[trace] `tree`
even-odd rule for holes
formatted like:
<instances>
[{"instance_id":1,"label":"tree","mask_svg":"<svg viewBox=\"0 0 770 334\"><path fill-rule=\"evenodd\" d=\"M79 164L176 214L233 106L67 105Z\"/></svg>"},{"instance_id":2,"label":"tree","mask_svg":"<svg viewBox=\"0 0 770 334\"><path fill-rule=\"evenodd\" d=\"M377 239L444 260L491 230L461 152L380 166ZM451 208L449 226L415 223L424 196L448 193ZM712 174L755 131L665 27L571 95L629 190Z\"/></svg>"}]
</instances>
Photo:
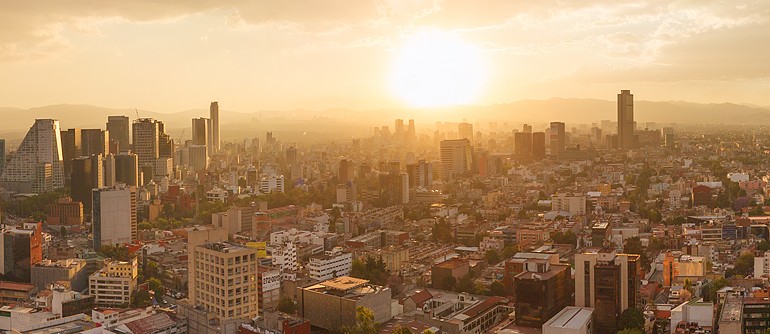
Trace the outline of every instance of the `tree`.
<instances>
[{"instance_id":1,"label":"tree","mask_svg":"<svg viewBox=\"0 0 770 334\"><path fill-rule=\"evenodd\" d=\"M165 292L165 287L161 281L157 278L153 277L148 280L148 285L150 290L154 292L156 297L164 296Z\"/></svg>"},{"instance_id":2,"label":"tree","mask_svg":"<svg viewBox=\"0 0 770 334\"><path fill-rule=\"evenodd\" d=\"M136 307L145 307L150 306L151 302L151 298L148 290L139 290L134 293L131 300L131 306Z\"/></svg>"},{"instance_id":3,"label":"tree","mask_svg":"<svg viewBox=\"0 0 770 334\"><path fill-rule=\"evenodd\" d=\"M337 221L341 218L341 211L338 206L337 208L336 206L331 209L330 213L329 232L334 233L336 232L336 225Z\"/></svg>"},{"instance_id":4,"label":"tree","mask_svg":"<svg viewBox=\"0 0 770 334\"><path fill-rule=\"evenodd\" d=\"M517 252L517 247L513 245L508 245L510 246L506 246L502 251L502 258L507 260L508 259L514 256Z\"/></svg>"},{"instance_id":5,"label":"tree","mask_svg":"<svg viewBox=\"0 0 770 334\"><path fill-rule=\"evenodd\" d=\"M757 250L764 253L765 252L768 250L770 250L770 242L769 242L766 240L762 240L757 246Z\"/></svg>"},{"instance_id":6,"label":"tree","mask_svg":"<svg viewBox=\"0 0 770 334\"><path fill-rule=\"evenodd\" d=\"M557 232L551 235L551 239L556 243L561 244L565 244L576 245L577 237L575 233L570 230L567 230L569 231L563 233L561 232Z\"/></svg>"},{"instance_id":7,"label":"tree","mask_svg":"<svg viewBox=\"0 0 770 334\"><path fill-rule=\"evenodd\" d=\"M279 300L279 302L277 308L278 311L289 314L294 314L296 309L294 302L289 298L288 297L284 297Z\"/></svg>"},{"instance_id":8,"label":"tree","mask_svg":"<svg viewBox=\"0 0 770 334\"><path fill-rule=\"evenodd\" d=\"M495 296L502 296L506 295L505 288L503 284L499 281L495 280L489 287L489 294Z\"/></svg>"},{"instance_id":9,"label":"tree","mask_svg":"<svg viewBox=\"0 0 770 334\"><path fill-rule=\"evenodd\" d=\"M475 292L475 288L473 282L473 280L471 274L467 274L460 279L454 289L458 292L474 293Z\"/></svg>"},{"instance_id":10,"label":"tree","mask_svg":"<svg viewBox=\"0 0 770 334\"><path fill-rule=\"evenodd\" d=\"M627 329L623 329L617 332L619 334L643 334L643 331L639 329L633 328L625 328Z\"/></svg>"},{"instance_id":11,"label":"tree","mask_svg":"<svg viewBox=\"0 0 770 334\"><path fill-rule=\"evenodd\" d=\"M399 326L394 330L390 333L395 334L413 334L407 327Z\"/></svg>"},{"instance_id":12,"label":"tree","mask_svg":"<svg viewBox=\"0 0 770 334\"><path fill-rule=\"evenodd\" d=\"M496 250L492 249L490 249L486 251L485 255L485 259L489 265L494 265L500 262L501 260Z\"/></svg>"},{"instance_id":13,"label":"tree","mask_svg":"<svg viewBox=\"0 0 770 334\"><path fill-rule=\"evenodd\" d=\"M754 256L750 253L742 253L736 260L734 265L736 273L741 275L746 276L753 273L754 265Z\"/></svg>"},{"instance_id":14,"label":"tree","mask_svg":"<svg viewBox=\"0 0 770 334\"><path fill-rule=\"evenodd\" d=\"M343 332L347 334L376 334L378 331L378 324L374 320L374 315L371 309L363 306L357 306L356 309L356 315L355 317L356 321L355 325L346 327L343 328Z\"/></svg>"},{"instance_id":15,"label":"tree","mask_svg":"<svg viewBox=\"0 0 770 334\"><path fill-rule=\"evenodd\" d=\"M642 311L636 308L628 308L622 313L618 319L618 329L636 329L640 331L644 329L645 320Z\"/></svg>"}]
</instances>

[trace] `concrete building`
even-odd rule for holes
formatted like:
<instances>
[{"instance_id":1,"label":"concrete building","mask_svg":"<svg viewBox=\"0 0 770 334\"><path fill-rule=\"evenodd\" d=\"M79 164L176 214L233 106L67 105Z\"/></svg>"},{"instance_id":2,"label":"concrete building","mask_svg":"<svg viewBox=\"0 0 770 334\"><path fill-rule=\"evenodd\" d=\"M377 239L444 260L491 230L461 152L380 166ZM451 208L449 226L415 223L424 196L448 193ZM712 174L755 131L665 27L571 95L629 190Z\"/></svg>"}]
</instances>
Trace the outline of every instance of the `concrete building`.
<instances>
[{"instance_id":1,"label":"concrete building","mask_svg":"<svg viewBox=\"0 0 770 334\"><path fill-rule=\"evenodd\" d=\"M701 327L708 328L713 328L714 324L714 303L710 302L705 302L701 299L697 300L694 299L688 302L680 304L671 310L671 334L676 333L678 327L681 321L687 324L696 323Z\"/></svg>"},{"instance_id":2,"label":"concrete building","mask_svg":"<svg viewBox=\"0 0 770 334\"><path fill-rule=\"evenodd\" d=\"M52 284L62 285L74 291L82 292L88 287L88 274L86 266L86 261L82 259L67 259L58 261L44 260L33 265L31 269L31 282L37 286L39 290L49 289Z\"/></svg>"},{"instance_id":3,"label":"concrete building","mask_svg":"<svg viewBox=\"0 0 770 334\"><path fill-rule=\"evenodd\" d=\"M204 145L191 145L186 148L189 153L189 166L193 171L198 172L207 169L209 161L208 154L208 148Z\"/></svg>"},{"instance_id":4,"label":"concrete building","mask_svg":"<svg viewBox=\"0 0 770 334\"><path fill-rule=\"evenodd\" d=\"M27 283L31 281L31 269L33 265L41 261L43 257L42 230L42 222L36 223L26 223L20 227L7 227L2 230L2 238L0 238L0 247L3 251L3 255L0 259L0 273L4 275L4 279L11 281Z\"/></svg>"},{"instance_id":5,"label":"concrete building","mask_svg":"<svg viewBox=\"0 0 770 334\"><path fill-rule=\"evenodd\" d=\"M285 188L284 177L283 175L272 175L268 176L263 176L260 181L259 190L261 193L266 194L273 192L278 192L283 193Z\"/></svg>"},{"instance_id":6,"label":"concrete building","mask_svg":"<svg viewBox=\"0 0 770 334\"><path fill-rule=\"evenodd\" d=\"M187 242L187 254L194 254L195 248L198 246L203 245L209 242L222 242L228 240L228 232L227 228L219 227L212 225L207 225L205 226L198 226L185 228L175 231L177 235L186 238ZM187 266L188 270L188 290L196 284L196 278L199 277L198 271L199 269L195 264L195 258L192 256L188 256L188 262ZM188 298L193 306L197 305L197 299L194 294L188 293Z\"/></svg>"},{"instance_id":7,"label":"concrete building","mask_svg":"<svg viewBox=\"0 0 770 334\"><path fill-rule=\"evenodd\" d=\"M551 206L553 211L564 211L568 212L573 215L585 215L586 211L586 195L578 195L563 193L557 193L551 196Z\"/></svg>"},{"instance_id":8,"label":"concrete building","mask_svg":"<svg viewBox=\"0 0 770 334\"><path fill-rule=\"evenodd\" d=\"M516 324L521 326L534 327L540 327L570 303L574 286L571 277L571 267L567 264L552 264L546 259L529 259L524 264L524 271L518 274L514 278L516 295L514 304L516 309Z\"/></svg>"},{"instance_id":9,"label":"concrete building","mask_svg":"<svg viewBox=\"0 0 770 334\"><path fill-rule=\"evenodd\" d=\"M263 315L265 310L271 310L277 307L281 297L281 282L282 274L280 269L271 267L262 266L258 266L257 282L258 296L258 314Z\"/></svg>"},{"instance_id":10,"label":"concrete building","mask_svg":"<svg viewBox=\"0 0 770 334\"><path fill-rule=\"evenodd\" d=\"M212 138L211 153L215 154L219 153L221 140L220 135L220 130L219 107L218 102L211 102L210 107L211 130L210 132Z\"/></svg>"},{"instance_id":11,"label":"concrete building","mask_svg":"<svg viewBox=\"0 0 770 334\"><path fill-rule=\"evenodd\" d=\"M699 256L683 255L679 252L668 252L664 255L663 268L663 286L670 287L676 283L683 284L685 280L689 279L693 283L700 280L706 276L706 258Z\"/></svg>"},{"instance_id":12,"label":"concrete building","mask_svg":"<svg viewBox=\"0 0 770 334\"><path fill-rule=\"evenodd\" d=\"M93 190L92 231L93 235L94 249L98 250L103 245L127 244L137 239L138 234L136 188L128 186L124 184L119 184L113 187L107 187Z\"/></svg>"},{"instance_id":13,"label":"concrete building","mask_svg":"<svg viewBox=\"0 0 770 334\"><path fill-rule=\"evenodd\" d=\"M129 117L125 116L108 116L108 120L106 126L107 131L109 131L110 137L110 141L117 142L118 148L118 152L125 152L130 150L130 122Z\"/></svg>"},{"instance_id":14,"label":"concrete building","mask_svg":"<svg viewBox=\"0 0 770 334\"><path fill-rule=\"evenodd\" d=\"M0 139L0 175L2 175L6 162L6 144L5 139Z\"/></svg>"},{"instance_id":15,"label":"concrete building","mask_svg":"<svg viewBox=\"0 0 770 334\"><path fill-rule=\"evenodd\" d=\"M459 123L458 126L458 134L459 134L458 138L461 139L467 139L472 142L474 138L473 125L469 123Z\"/></svg>"},{"instance_id":16,"label":"concrete building","mask_svg":"<svg viewBox=\"0 0 770 334\"><path fill-rule=\"evenodd\" d=\"M201 117L202 118L192 118L192 145L199 145L206 146L208 143L208 128L207 124L209 120Z\"/></svg>"},{"instance_id":17,"label":"concrete building","mask_svg":"<svg viewBox=\"0 0 770 334\"><path fill-rule=\"evenodd\" d=\"M538 161L544 159L546 156L546 139L545 132L533 132L532 135L532 156L533 160Z\"/></svg>"},{"instance_id":18,"label":"concrete building","mask_svg":"<svg viewBox=\"0 0 770 334\"><path fill-rule=\"evenodd\" d=\"M595 333L593 326L593 309L589 308L572 306L567 306L545 323L542 327L542 334L591 334Z\"/></svg>"},{"instance_id":19,"label":"concrete building","mask_svg":"<svg viewBox=\"0 0 770 334\"><path fill-rule=\"evenodd\" d=\"M617 254L614 250L606 249L590 249L581 254L575 254L575 306L595 308L596 330L600 332L613 332L617 330L617 319L624 310L638 306L641 284L639 276L640 268L639 255L629 254Z\"/></svg>"},{"instance_id":20,"label":"concrete building","mask_svg":"<svg viewBox=\"0 0 770 334\"><path fill-rule=\"evenodd\" d=\"M365 306L373 312L375 322L383 323L391 319L391 288L370 284L366 280L344 276L305 287L297 287L298 314L310 321L311 325L330 331L340 330L342 326L355 325L355 311L358 306Z\"/></svg>"},{"instance_id":21,"label":"concrete building","mask_svg":"<svg viewBox=\"0 0 770 334\"><path fill-rule=\"evenodd\" d=\"M192 256L196 269L192 284L189 288L189 294L193 296L196 304L201 306L219 320L251 318L258 316L258 285L257 281L259 260L257 256L257 249L245 247L236 244L221 242L207 243L195 247Z\"/></svg>"},{"instance_id":22,"label":"concrete building","mask_svg":"<svg viewBox=\"0 0 770 334\"><path fill-rule=\"evenodd\" d=\"M409 188L426 187L424 188L430 187L433 183L433 164L425 161L426 160L422 159L417 162L412 164L407 164L406 169L409 180Z\"/></svg>"},{"instance_id":23,"label":"concrete building","mask_svg":"<svg viewBox=\"0 0 770 334\"><path fill-rule=\"evenodd\" d=\"M636 142L634 134L635 128L633 94L630 93L630 90L621 90L621 93L617 95L618 131L618 148L623 149L630 149L635 148Z\"/></svg>"},{"instance_id":24,"label":"concrete building","mask_svg":"<svg viewBox=\"0 0 770 334\"><path fill-rule=\"evenodd\" d=\"M71 195L73 200L79 202L83 203L83 207L86 212L90 212L92 208L92 190L96 188L103 188L103 173L102 156L98 153L97 155L77 157L71 161Z\"/></svg>"},{"instance_id":25,"label":"concrete building","mask_svg":"<svg viewBox=\"0 0 770 334\"><path fill-rule=\"evenodd\" d=\"M138 166L141 168L147 166L155 166L157 159L161 156L159 155L160 145L161 123L151 118L141 118L134 121L132 126L133 130L132 132L133 152L138 156Z\"/></svg>"},{"instance_id":26,"label":"concrete building","mask_svg":"<svg viewBox=\"0 0 770 334\"><path fill-rule=\"evenodd\" d=\"M10 191L40 194L64 187L64 171L59 121L51 119L37 119L26 135L10 161L5 167L0 178L0 186Z\"/></svg>"},{"instance_id":27,"label":"concrete building","mask_svg":"<svg viewBox=\"0 0 770 334\"><path fill-rule=\"evenodd\" d=\"M115 156L115 183L124 183L129 186L137 187L142 185L139 181L138 155L128 152L123 152Z\"/></svg>"},{"instance_id":28,"label":"concrete building","mask_svg":"<svg viewBox=\"0 0 770 334\"><path fill-rule=\"evenodd\" d=\"M450 180L460 175L471 171L472 159L472 152L470 142L468 139L459 139L455 140L444 140L440 142L440 155L443 172L443 179Z\"/></svg>"},{"instance_id":29,"label":"concrete building","mask_svg":"<svg viewBox=\"0 0 770 334\"><path fill-rule=\"evenodd\" d=\"M438 289L451 290L456 282L470 273L470 266L468 260L453 258L435 265L431 269L431 286Z\"/></svg>"},{"instance_id":30,"label":"concrete building","mask_svg":"<svg viewBox=\"0 0 770 334\"><path fill-rule=\"evenodd\" d=\"M339 247L335 247L332 251L327 251L322 255L311 256L307 266L310 278L316 280L328 280L337 277L345 276L349 275L352 267L352 253L345 252Z\"/></svg>"},{"instance_id":31,"label":"concrete building","mask_svg":"<svg viewBox=\"0 0 770 334\"><path fill-rule=\"evenodd\" d=\"M766 251L763 255L754 258L754 278L766 277L770 276L770 251Z\"/></svg>"},{"instance_id":32,"label":"concrete building","mask_svg":"<svg viewBox=\"0 0 770 334\"><path fill-rule=\"evenodd\" d=\"M49 213L46 221L48 225L61 225L78 226L83 224L84 220L83 203L74 201L70 198L61 198L51 205L49 209Z\"/></svg>"},{"instance_id":33,"label":"concrete building","mask_svg":"<svg viewBox=\"0 0 770 334\"><path fill-rule=\"evenodd\" d=\"M81 129L81 156L104 155L109 153L109 146L110 138L109 131L98 129Z\"/></svg>"},{"instance_id":34,"label":"concrete building","mask_svg":"<svg viewBox=\"0 0 770 334\"><path fill-rule=\"evenodd\" d=\"M565 123L561 122L550 122L550 134L549 132L550 139L550 152L552 156L558 156L562 154L565 150L566 146L566 138Z\"/></svg>"},{"instance_id":35,"label":"concrete building","mask_svg":"<svg viewBox=\"0 0 770 334\"><path fill-rule=\"evenodd\" d=\"M96 305L111 306L120 306L129 304L132 296L136 290L138 275L138 262L136 257L128 261L120 261L110 260L106 261L103 268L89 276L89 293L95 297L94 301Z\"/></svg>"}]
</instances>

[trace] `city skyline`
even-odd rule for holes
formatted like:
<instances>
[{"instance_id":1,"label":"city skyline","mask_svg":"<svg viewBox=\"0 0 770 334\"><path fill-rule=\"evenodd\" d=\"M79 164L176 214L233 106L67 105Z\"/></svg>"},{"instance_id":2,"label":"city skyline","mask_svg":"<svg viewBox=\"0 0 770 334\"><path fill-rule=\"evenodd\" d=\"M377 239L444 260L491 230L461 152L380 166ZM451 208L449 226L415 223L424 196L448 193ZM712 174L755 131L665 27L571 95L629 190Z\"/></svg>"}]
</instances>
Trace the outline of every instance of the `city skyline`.
<instances>
[{"instance_id":1,"label":"city skyline","mask_svg":"<svg viewBox=\"0 0 770 334\"><path fill-rule=\"evenodd\" d=\"M650 100L682 100L707 103L730 102L770 106L767 68L764 62L768 4L759 2L736 5L713 2L621 2L590 1L566 5L553 3L523 4L504 2L482 6L469 2L313 2L300 5L203 1L194 3L148 2L108 5L77 4L41 6L19 2L6 11L0 43L0 76L16 79L1 86L7 93L4 106L25 108L64 103L147 109L168 112L191 109L213 100L227 101L229 109L245 111L343 108L370 109L436 105L435 101L415 98L392 87L399 79L399 66L411 68L421 60L407 57L411 51L427 45L435 59L443 49L466 55L458 58L440 58L439 64L426 70L449 68L456 77L478 80L478 84L443 89L478 89L476 96L437 103L487 105L527 99L568 98L603 98L618 89L629 89ZM428 75L428 85L442 84L441 80ZM424 89L423 97L437 92ZM472 74L457 70L475 68Z\"/></svg>"}]
</instances>

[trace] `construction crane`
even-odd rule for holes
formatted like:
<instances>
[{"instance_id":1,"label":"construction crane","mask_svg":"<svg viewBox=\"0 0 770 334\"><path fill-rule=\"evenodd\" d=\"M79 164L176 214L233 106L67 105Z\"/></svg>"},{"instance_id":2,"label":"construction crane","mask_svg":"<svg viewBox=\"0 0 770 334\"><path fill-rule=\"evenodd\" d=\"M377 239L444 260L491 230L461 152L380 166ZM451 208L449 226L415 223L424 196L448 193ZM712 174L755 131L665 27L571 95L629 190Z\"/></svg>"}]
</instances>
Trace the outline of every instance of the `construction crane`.
<instances>
[{"instance_id":1,"label":"construction crane","mask_svg":"<svg viewBox=\"0 0 770 334\"><path fill-rule=\"evenodd\" d=\"M141 118L140 117L138 111L137 107L136 109L135 107L135 111L137 119Z\"/></svg>"},{"instance_id":2,"label":"construction crane","mask_svg":"<svg viewBox=\"0 0 770 334\"><path fill-rule=\"evenodd\" d=\"M180 135L179 134L178 142L180 146L182 143L182 139L185 133L186 129L187 128L183 129Z\"/></svg>"}]
</instances>

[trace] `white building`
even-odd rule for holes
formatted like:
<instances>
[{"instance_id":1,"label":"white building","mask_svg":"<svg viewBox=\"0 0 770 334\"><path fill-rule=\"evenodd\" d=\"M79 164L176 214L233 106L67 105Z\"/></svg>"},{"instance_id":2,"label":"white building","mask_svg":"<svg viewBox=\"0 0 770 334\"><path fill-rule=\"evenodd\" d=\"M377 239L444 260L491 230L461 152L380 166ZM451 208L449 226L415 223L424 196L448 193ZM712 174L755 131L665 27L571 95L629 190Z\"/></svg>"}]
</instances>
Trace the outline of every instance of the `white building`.
<instances>
[{"instance_id":1,"label":"white building","mask_svg":"<svg viewBox=\"0 0 770 334\"><path fill-rule=\"evenodd\" d=\"M558 193L551 196L551 205L553 211L566 211L573 215L584 215L586 212L586 195L572 195L564 193Z\"/></svg>"},{"instance_id":2,"label":"white building","mask_svg":"<svg viewBox=\"0 0 770 334\"><path fill-rule=\"evenodd\" d=\"M281 247L272 248L272 265L279 267L284 271L297 271L299 267L297 259L297 248L293 243L289 242L285 246Z\"/></svg>"},{"instance_id":3,"label":"white building","mask_svg":"<svg viewBox=\"0 0 770 334\"><path fill-rule=\"evenodd\" d=\"M754 278L757 278L770 276L770 251L766 251L763 256L754 258Z\"/></svg>"},{"instance_id":4,"label":"white building","mask_svg":"<svg viewBox=\"0 0 770 334\"><path fill-rule=\"evenodd\" d=\"M680 304L671 310L671 334L675 333L677 329L677 325L682 321L689 323L695 322L702 327L713 327L714 323L714 304L710 302L705 302L701 299L699 300L694 300Z\"/></svg>"},{"instance_id":5,"label":"white building","mask_svg":"<svg viewBox=\"0 0 770 334\"><path fill-rule=\"evenodd\" d=\"M284 175L272 175L270 176L265 176L261 178L259 187L259 191L266 194L273 192L279 192L284 193Z\"/></svg>"},{"instance_id":6,"label":"white building","mask_svg":"<svg viewBox=\"0 0 770 334\"><path fill-rule=\"evenodd\" d=\"M38 119L29 130L10 161L4 168L0 177L0 186L12 191L28 193L40 193L49 192L55 189L64 187L63 155L59 121L51 119Z\"/></svg>"},{"instance_id":7,"label":"white building","mask_svg":"<svg viewBox=\"0 0 770 334\"><path fill-rule=\"evenodd\" d=\"M352 253L342 251L341 247L335 247L332 251L328 251L324 254L310 257L308 267L309 273L309 277L315 280L321 280L321 281L349 275L352 268Z\"/></svg>"},{"instance_id":8,"label":"white building","mask_svg":"<svg viewBox=\"0 0 770 334\"><path fill-rule=\"evenodd\" d=\"M542 327L542 334L589 334L594 333L593 324L593 309L584 307L567 306L545 323Z\"/></svg>"},{"instance_id":9,"label":"white building","mask_svg":"<svg viewBox=\"0 0 770 334\"><path fill-rule=\"evenodd\" d=\"M101 245L109 245L130 243L138 238L136 188L127 186L124 184L117 184L117 186L94 189L92 193L93 198L92 219L92 228L94 244L94 249L98 250Z\"/></svg>"},{"instance_id":10,"label":"white building","mask_svg":"<svg viewBox=\"0 0 770 334\"><path fill-rule=\"evenodd\" d=\"M108 263L100 270L94 273L89 276L89 293L95 296L94 304L99 305L110 305L115 306L128 305L137 286L138 272L138 262L136 257L127 262L121 261L112 261Z\"/></svg>"}]
</instances>

